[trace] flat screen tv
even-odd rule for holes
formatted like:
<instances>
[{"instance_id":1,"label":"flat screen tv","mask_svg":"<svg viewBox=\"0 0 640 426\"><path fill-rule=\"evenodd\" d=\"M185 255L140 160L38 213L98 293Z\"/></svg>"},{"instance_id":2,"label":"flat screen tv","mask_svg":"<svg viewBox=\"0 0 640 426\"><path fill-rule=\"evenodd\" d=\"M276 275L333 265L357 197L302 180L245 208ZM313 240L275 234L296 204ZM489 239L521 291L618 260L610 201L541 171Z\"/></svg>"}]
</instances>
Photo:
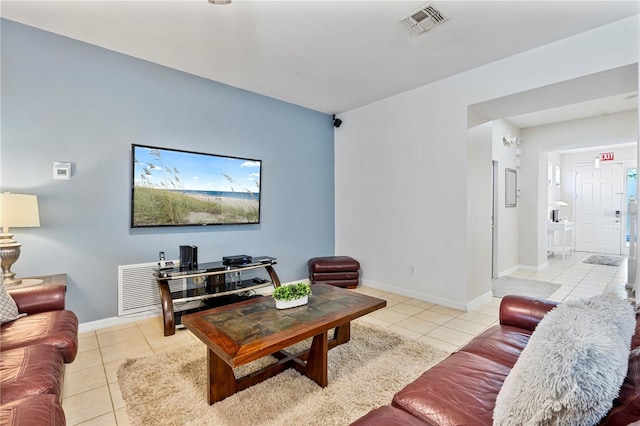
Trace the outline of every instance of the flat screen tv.
<instances>
[{"instance_id":1,"label":"flat screen tv","mask_svg":"<svg viewBox=\"0 0 640 426\"><path fill-rule=\"evenodd\" d=\"M150 227L255 224L260 223L260 189L262 162L259 160L132 144L131 228Z\"/></svg>"}]
</instances>

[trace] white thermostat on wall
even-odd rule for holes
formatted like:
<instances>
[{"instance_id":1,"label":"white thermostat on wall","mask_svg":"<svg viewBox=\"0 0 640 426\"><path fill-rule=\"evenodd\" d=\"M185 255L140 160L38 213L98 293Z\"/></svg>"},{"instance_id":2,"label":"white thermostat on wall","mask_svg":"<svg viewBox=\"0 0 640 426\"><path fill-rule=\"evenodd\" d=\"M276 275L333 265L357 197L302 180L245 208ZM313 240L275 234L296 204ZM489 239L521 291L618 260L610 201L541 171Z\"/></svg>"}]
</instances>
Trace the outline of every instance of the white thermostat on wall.
<instances>
[{"instance_id":1,"label":"white thermostat on wall","mask_svg":"<svg viewBox=\"0 0 640 426\"><path fill-rule=\"evenodd\" d=\"M71 180L71 163L65 162L53 162L53 178L57 180Z\"/></svg>"}]
</instances>

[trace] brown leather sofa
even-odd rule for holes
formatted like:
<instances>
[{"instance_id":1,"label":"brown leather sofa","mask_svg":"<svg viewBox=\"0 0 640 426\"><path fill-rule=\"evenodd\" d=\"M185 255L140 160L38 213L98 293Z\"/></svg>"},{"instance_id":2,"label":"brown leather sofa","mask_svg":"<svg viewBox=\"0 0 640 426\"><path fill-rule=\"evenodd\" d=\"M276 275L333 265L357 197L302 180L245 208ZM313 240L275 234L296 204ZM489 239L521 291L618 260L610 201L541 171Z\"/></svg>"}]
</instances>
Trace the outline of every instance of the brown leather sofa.
<instances>
[{"instance_id":1,"label":"brown leather sofa","mask_svg":"<svg viewBox=\"0 0 640 426\"><path fill-rule=\"evenodd\" d=\"M496 398L504 381L524 348L539 321L557 303L518 296L505 296L501 302L498 325L490 328L459 350L455 352L394 395L390 405L375 409L353 423L358 426L369 425L491 425ZM600 425L628 425L640 421L640 355L634 351L629 356L628 372L619 394L607 416L601 421ZM636 328L631 345L632 349L640 346L640 325L636 316Z\"/></svg>"},{"instance_id":2,"label":"brown leather sofa","mask_svg":"<svg viewBox=\"0 0 640 426\"><path fill-rule=\"evenodd\" d=\"M66 287L62 285L48 285L12 289L7 291L15 301L20 313L27 313L27 316L2 324L0 331L0 426L11 425L37 426L42 425L65 425L65 416L61 405L65 363L72 363L76 356L78 347L78 320L73 312L65 309L65 295Z\"/></svg>"}]
</instances>

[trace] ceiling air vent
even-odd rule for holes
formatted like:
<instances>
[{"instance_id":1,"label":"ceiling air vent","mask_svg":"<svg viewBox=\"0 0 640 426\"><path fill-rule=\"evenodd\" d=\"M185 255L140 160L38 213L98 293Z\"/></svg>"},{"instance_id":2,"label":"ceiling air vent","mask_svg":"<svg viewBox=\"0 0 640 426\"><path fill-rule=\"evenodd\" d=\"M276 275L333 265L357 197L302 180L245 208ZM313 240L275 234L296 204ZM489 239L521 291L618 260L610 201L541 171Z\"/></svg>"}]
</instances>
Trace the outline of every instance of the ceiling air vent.
<instances>
[{"instance_id":1,"label":"ceiling air vent","mask_svg":"<svg viewBox=\"0 0 640 426\"><path fill-rule=\"evenodd\" d=\"M412 33L419 34L423 33L438 25L448 20L448 18L441 12L434 7L430 3L425 5L399 20L408 27Z\"/></svg>"}]
</instances>

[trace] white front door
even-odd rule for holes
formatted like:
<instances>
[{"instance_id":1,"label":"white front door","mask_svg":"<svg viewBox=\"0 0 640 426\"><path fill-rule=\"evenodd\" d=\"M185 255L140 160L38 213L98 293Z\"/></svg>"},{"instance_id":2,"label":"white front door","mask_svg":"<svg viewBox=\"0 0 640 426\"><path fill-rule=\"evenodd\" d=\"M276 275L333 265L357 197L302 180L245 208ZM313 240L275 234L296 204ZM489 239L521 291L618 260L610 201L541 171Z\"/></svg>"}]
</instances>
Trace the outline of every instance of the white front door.
<instances>
[{"instance_id":1,"label":"white front door","mask_svg":"<svg viewBox=\"0 0 640 426\"><path fill-rule=\"evenodd\" d=\"M621 216L623 192L622 164L611 164L603 163L598 169L591 165L576 166L575 232L575 250L609 254L621 254Z\"/></svg>"}]
</instances>

